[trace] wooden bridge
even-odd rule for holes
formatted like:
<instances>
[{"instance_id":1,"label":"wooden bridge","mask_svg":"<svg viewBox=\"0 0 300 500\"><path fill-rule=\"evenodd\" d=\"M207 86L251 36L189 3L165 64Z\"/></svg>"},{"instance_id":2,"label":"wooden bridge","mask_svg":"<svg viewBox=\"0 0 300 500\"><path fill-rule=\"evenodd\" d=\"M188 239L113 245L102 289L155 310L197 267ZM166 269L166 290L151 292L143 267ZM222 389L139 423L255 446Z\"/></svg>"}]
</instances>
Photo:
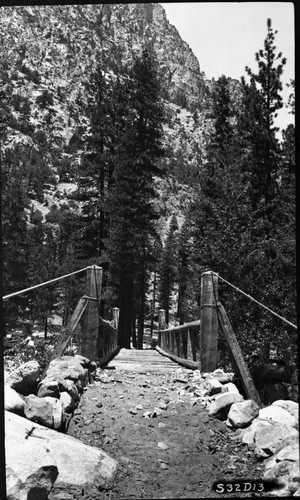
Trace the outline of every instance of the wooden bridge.
<instances>
[{"instance_id":1,"label":"wooden bridge","mask_svg":"<svg viewBox=\"0 0 300 500\"><path fill-rule=\"evenodd\" d=\"M118 334L118 328L119 308L113 308L113 319L110 323L100 316L100 302L102 283L102 268L95 265L70 274L10 295L2 298L5 300L13 296L81 272L86 270L86 293L80 299L53 352L52 359L62 356L75 334L80 329L80 338L79 353L93 361L97 361L100 367L108 366L112 358L115 364L123 370L148 371L160 371L170 369L177 365L193 370L198 369L202 372L212 372L217 368L218 352L218 336L219 330L227 344L235 365L236 371L240 376L247 398L255 400L261 407L261 402L257 391L226 312L218 297L218 274L211 271L204 272L201 277L201 303L199 320L169 328L165 322L165 312L162 308L159 312L159 319L158 340L155 349L138 350L128 349L121 349ZM293 327L297 327L263 305L257 303ZM295 366L292 353L289 352L291 367ZM258 302L246 294L245 295L253 301ZM235 287L239 292L245 293Z\"/></svg>"},{"instance_id":2,"label":"wooden bridge","mask_svg":"<svg viewBox=\"0 0 300 500\"><path fill-rule=\"evenodd\" d=\"M112 323L105 320L100 316L99 304L101 295L102 277L102 268L95 266L87 267L86 285L86 293L79 301L53 354L53 358L61 356L64 352L77 328L81 326L81 335L80 354L98 363L102 366L107 366L112 358L115 364L125 370L135 369L152 371L163 370L179 365L193 370L198 369L204 372L212 372L217 368L218 350L218 332L220 328L227 342L244 387L246 395L261 405L260 399L225 310L218 300L218 275L209 271L202 274L201 282L201 304L199 320L171 328L167 328L165 321L165 311L161 309L159 313L159 322L158 341L155 349L142 350L120 349L118 342L118 321L119 311L117 307L113 309L114 317Z\"/></svg>"}]
</instances>

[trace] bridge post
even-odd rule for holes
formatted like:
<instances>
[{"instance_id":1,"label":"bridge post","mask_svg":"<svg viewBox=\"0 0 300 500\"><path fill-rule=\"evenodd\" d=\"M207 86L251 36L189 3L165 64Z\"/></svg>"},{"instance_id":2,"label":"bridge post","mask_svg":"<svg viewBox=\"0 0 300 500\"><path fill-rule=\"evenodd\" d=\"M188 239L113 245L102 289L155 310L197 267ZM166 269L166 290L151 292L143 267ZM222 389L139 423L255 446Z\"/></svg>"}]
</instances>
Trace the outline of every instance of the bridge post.
<instances>
[{"instance_id":1,"label":"bridge post","mask_svg":"<svg viewBox=\"0 0 300 500\"><path fill-rule=\"evenodd\" d=\"M96 265L87 267L86 284L86 294L90 299L88 303L81 322L82 334L82 340L80 352L82 355L92 360L96 359L98 355L98 347L102 340L98 338L99 334L99 323L100 325L99 310L101 293L102 283L102 268Z\"/></svg>"},{"instance_id":2,"label":"bridge post","mask_svg":"<svg viewBox=\"0 0 300 500\"><path fill-rule=\"evenodd\" d=\"M200 324L200 345L201 367L201 372L211 372L215 370L217 366L218 348L218 316L217 311L218 291L218 277L209 271L202 273L201 280L201 301Z\"/></svg>"},{"instance_id":3,"label":"bridge post","mask_svg":"<svg viewBox=\"0 0 300 500\"><path fill-rule=\"evenodd\" d=\"M165 330L166 329L165 316L165 311L164 309L160 309L159 312L159 316L158 320L159 324L158 329L159 327L158 340L158 344L162 349L164 346L164 339L162 342L162 339L161 330Z\"/></svg>"},{"instance_id":4,"label":"bridge post","mask_svg":"<svg viewBox=\"0 0 300 500\"><path fill-rule=\"evenodd\" d=\"M119 308L116 307L112 309L113 313L113 324L114 328L118 329L119 319Z\"/></svg>"}]
</instances>

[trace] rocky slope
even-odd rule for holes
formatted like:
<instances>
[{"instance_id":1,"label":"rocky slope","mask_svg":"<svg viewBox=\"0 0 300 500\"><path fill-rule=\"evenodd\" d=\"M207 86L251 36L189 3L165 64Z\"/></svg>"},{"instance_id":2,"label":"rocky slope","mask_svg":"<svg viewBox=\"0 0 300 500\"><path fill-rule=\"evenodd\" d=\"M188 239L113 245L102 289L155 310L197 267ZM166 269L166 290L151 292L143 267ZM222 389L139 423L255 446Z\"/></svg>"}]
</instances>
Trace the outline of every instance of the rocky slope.
<instances>
[{"instance_id":1,"label":"rocky slope","mask_svg":"<svg viewBox=\"0 0 300 500\"><path fill-rule=\"evenodd\" d=\"M158 4L99 4L91 5L12 6L3 8L1 18L2 48L1 61L3 68L1 87L3 121L2 128L2 155L21 156L40 177L40 186L27 189L31 205L28 211L28 221L38 209L44 218L54 203L58 206L66 204L73 211L72 192L76 191L76 172L80 163L82 152L74 139L75 132L80 127L85 131L89 122L82 110L85 97L85 83L99 62L105 60L110 72L119 71L139 53L141 49L147 47L154 51L156 56L166 112L165 131L166 162L169 174L168 180L158 186L162 194L161 201L162 227L173 213L182 216L188 201L186 194L190 190L182 180L183 174L190 171L197 175L204 155L204 125L207 87L200 69L198 61L189 47L180 37L176 28L168 22L164 9ZM178 197L178 190L183 194Z\"/></svg>"}]
</instances>

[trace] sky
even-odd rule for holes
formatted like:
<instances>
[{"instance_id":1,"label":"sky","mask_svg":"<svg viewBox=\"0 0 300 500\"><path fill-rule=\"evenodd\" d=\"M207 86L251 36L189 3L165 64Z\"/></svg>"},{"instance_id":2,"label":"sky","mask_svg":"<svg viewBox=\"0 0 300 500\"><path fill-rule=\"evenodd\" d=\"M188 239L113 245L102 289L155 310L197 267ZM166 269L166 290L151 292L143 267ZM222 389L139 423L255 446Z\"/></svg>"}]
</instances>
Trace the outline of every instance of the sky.
<instances>
[{"instance_id":1,"label":"sky","mask_svg":"<svg viewBox=\"0 0 300 500\"><path fill-rule=\"evenodd\" d=\"M249 66L256 74L258 67L254 54L264 47L264 42L267 32L267 18L271 18L273 30L279 31L275 36L275 45L277 49L287 60L282 77L283 89L281 95L286 102L291 91L286 85L294 76L295 69L294 40L294 8L293 3L287 2L178 2L174 3L161 3L166 12L168 21L176 27L182 39L188 44L199 61L201 71L203 71L208 79L218 78L222 75L240 80L240 76L246 76L245 66ZM278 112L277 126L284 128L295 120L288 110L284 108Z\"/></svg>"}]
</instances>

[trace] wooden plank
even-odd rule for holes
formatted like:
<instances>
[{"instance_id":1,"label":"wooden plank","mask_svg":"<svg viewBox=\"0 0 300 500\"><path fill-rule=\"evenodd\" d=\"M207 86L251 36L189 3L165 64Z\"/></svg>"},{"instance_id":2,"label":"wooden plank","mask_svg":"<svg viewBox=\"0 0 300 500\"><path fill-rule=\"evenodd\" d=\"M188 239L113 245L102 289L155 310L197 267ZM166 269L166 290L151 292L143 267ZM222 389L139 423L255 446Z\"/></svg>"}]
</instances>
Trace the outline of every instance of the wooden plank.
<instances>
[{"instance_id":1,"label":"wooden plank","mask_svg":"<svg viewBox=\"0 0 300 500\"><path fill-rule=\"evenodd\" d=\"M241 377L244 389L248 398L253 400L257 402L260 407L262 406L260 398L248 368L245 362L242 352L232 328L231 324L224 308L220 302L218 302L218 308L217 306L219 324L222 331L230 349L232 355L235 361L238 370Z\"/></svg>"},{"instance_id":2,"label":"wooden plank","mask_svg":"<svg viewBox=\"0 0 300 500\"><path fill-rule=\"evenodd\" d=\"M178 364L186 368L194 370L196 369L200 369L200 364L196 362L185 359L181 357L179 357L171 353L166 352L163 350L158 346L156 346L156 350L162 355L167 357Z\"/></svg>"}]
</instances>

